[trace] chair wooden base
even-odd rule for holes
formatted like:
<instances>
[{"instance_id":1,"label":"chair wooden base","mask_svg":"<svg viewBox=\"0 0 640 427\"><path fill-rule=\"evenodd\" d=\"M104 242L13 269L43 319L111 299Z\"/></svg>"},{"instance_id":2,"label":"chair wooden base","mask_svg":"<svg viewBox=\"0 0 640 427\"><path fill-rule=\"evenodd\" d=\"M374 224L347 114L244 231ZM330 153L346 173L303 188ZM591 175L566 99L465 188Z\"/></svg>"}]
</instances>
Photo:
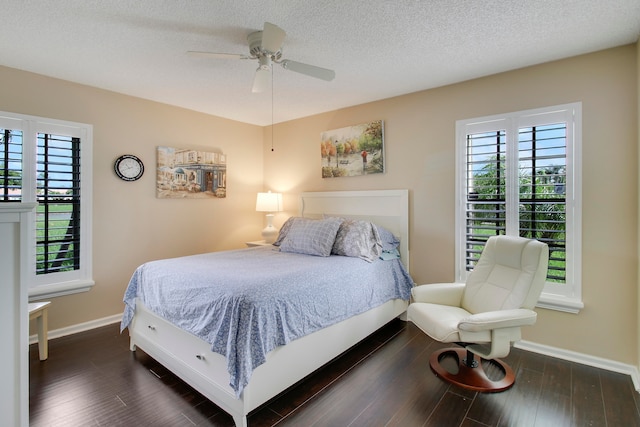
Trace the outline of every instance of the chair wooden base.
<instances>
[{"instance_id":1,"label":"chair wooden base","mask_svg":"<svg viewBox=\"0 0 640 427\"><path fill-rule=\"evenodd\" d=\"M504 377L495 381L487 377L481 362L478 357L469 351L463 348L445 348L432 353L430 360L430 366L433 372L444 380L451 383L466 389L481 392L499 392L509 389L515 383L515 375L512 369L505 363L498 359L488 360L487 362L493 364L504 373ZM458 367L458 373L452 373L446 370L440 362L443 358L451 356L456 359Z\"/></svg>"}]
</instances>

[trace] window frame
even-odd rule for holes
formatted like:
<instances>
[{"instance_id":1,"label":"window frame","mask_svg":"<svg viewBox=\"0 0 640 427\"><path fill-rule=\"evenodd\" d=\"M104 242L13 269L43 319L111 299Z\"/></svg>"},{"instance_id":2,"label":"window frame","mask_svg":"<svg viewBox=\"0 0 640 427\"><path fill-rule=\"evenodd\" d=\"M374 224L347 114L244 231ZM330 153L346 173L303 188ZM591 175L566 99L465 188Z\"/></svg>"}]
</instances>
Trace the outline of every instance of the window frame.
<instances>
[{"instance_id":1,"label":"window frame","mask_svg":"<svg viewBox=\"0 0 640 427\"><path fill-rule=\"evenodd\" d=\"M518 235L519 219L517 196L513 194L513 189L518 189L518 131L522 128L565 122L567 127L566 152L566 282L561 284L547 281L537 304L538 307L573 313L578 313L584 306L582 299L581 260L581 201L582 169L581 165L582 129L582 104L577 102L567 104L456 121L456 159L455 254L455 281L465 282L468 276L466 268L466 213L467 135L500 130L506 130L507 194L506 235Z\"/></svg>"},{"instance_id":2,"label":"window frame","mask_svg":"<svg viewBox=\"0 0 640 427\"><path fill-rule=\"evenodd\" d=\"M36 275L36 210L29 213L29 226L21 244L26 246L27 260L22 261L26 266L29 298L32 300L56 297L90 290L95 283L92 277L92 189L93 125L0 111L0 128L8 128L22 131L22 192L21 203L37 203L37 154L38 134L52 134L80 138L80 242L80 266L77 270Z\"/></svg>"}]
</instances>

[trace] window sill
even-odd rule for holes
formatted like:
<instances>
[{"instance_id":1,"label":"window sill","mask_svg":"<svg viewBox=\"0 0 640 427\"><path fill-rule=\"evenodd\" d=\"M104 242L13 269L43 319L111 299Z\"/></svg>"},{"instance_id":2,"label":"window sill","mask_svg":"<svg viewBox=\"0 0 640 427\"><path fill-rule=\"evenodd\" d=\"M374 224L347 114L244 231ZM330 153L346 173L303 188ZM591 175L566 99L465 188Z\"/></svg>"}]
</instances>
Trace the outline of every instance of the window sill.
<instances>
[{"instance_id":1,"label":"window sill","mask_svg":"<svg viewBox=\"0 0 640 427\"><path fill-rule=\"evenodd\" d=\"M536 307L565 312L574 314L578 314L584 307L584 303L580 300L574 299L559 295L546 293L542 293L536 305Z\"/></svg>"},{"instance_id":2,"label":"window sill","mask_svg":"<svg viewBox=\"0 0 640 427\"><path fill-rule=\"evenodd\" d=\"M89 291L95 283L93 280L74 280L72 281L64 282L37 286L29 289L29 301L47 299Z\"/></svg>"}]
</instances>

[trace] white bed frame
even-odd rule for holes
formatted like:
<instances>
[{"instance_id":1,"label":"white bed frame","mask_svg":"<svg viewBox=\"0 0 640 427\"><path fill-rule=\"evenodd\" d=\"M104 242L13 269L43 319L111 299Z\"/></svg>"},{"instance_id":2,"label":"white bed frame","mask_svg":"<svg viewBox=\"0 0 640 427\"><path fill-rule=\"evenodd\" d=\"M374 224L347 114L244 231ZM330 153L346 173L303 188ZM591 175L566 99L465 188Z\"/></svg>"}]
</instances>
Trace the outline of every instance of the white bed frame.
<instances>
[{"instance_id":1,"label":"white bed frame","mask_svg":"<svg viewBox=\"0 0 640 427\"><path fill-rule=\"evenodd\" d=\"M266 362L253 371L250 381L238 400L230 386L226 360L223 356L212 352L208 343L182 330L151 312L138 300L136 304L136 313L129 329L131 351L140 348L232 416L237 427L247 427L247 414L345 351L393 319L404 314L408 304L402 300L392 300L376 308L291 342L268 353ZM342 216L371 220L395 233L401 240L400 252L403 261L408 269L409 251L408 218L408 190L379 190L375 191L307 192L300 194L300 214L309 217L319 217L323 215Z\"/></svg>"}]
</instances>

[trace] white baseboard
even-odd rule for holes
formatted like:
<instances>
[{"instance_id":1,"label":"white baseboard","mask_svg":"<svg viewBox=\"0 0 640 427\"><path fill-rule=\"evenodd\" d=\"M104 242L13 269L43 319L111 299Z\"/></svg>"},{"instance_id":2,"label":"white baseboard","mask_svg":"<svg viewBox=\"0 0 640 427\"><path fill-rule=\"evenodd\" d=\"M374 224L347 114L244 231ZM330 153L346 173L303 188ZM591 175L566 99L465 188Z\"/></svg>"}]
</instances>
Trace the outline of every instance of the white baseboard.
<instances>
[{"instance_id":1,"label":"white baseboard","mask_svg":"<svg viewBox=\"0 0 640 427\"><path fill-rule=\"evenodd\" d=\"M106 317L59 329L48 331L48 336L49 340L54 339L73 334L120 322L123 314L118 314ZM37 335L36 334L29 336L29 344L37 343Z\"/></svg>"},{"instance_id":2,"label":"white baseboard","mask_svg":"<svg viewBox=\"0 0 640 427\"><path fill-rule=\"evenodd\" d=\"M523 340L515 343L514 347L524 350L586 365L619 373L630 375L636 391L640 392L640 374L638 367L598 357L535 343ZM85 331L120 322L123 314L118 314L71 326L55 330L49 331L48 335L49 339L53 339ZM33 335L29 337L29 344L37 343L37 335Z\"/></svg>"},{"instance_id":3,"label":"white baseboard","mask_svg":"<svg viewBox=\"0 0 640 427\"><path fill-rule=\"evenodd\" d=\"M611 360L558 348L522 340L514 344L515 347L524 350L582 364L619 373L630 375L636 391L640 392L640 374L637 366L630 365Z\"/></svg>"}]
</instances>

